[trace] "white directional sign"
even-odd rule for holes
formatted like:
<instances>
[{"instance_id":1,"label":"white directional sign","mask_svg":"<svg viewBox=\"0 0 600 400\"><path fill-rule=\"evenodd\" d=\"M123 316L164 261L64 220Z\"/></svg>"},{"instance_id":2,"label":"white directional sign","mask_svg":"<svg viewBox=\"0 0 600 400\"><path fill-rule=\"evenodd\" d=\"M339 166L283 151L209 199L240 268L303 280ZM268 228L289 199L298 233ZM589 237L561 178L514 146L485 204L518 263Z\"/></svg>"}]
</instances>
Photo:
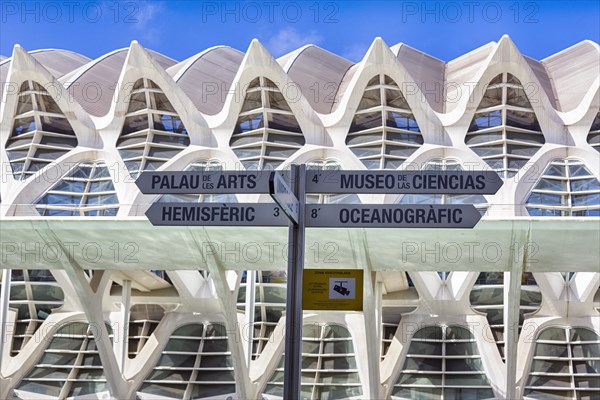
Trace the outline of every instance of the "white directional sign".
<instances>
[{"instance_id":1,"label":"white directional sign","mask_svg":"<svg viewBox=\"0 0 600 400\"><path fill-rule=\"evenodd\" d=\"M307 170L306 193L362 193L385 194L391 193L414 194L493 194L497 192L503 183L501 178L493 171L352 171L343 171L339 170L327 171Z\"/></svg>"},{"instance_id":2,"label":"white directional sign","mask_svg":"<svg viewBox=\"0 0 600 400\"><path fill-rule=\"evenodd\" d=\"M364 205L334 204L326 205L306 205L305 216L306 227L375 228L471 228L475 226L482 216L473 205Z\"/></svg>"},{"instance_id":3,"label":"white directional sign","mask_svg":"<svg viewBox=\"0 0 600 400\"><path fill-rule=\"evenodd\" d=\"M152 224L158 226L288 226L288 219L279 205L264 203L153 203L146 213L146 215Z\"/></svg>"},{"instance_id":4,"label":"white directional sign","mask_svg":"<svg viewBox=\"0 0 600 400\"><path fill-rule=\"evenodd\" d=\"M143 194L234 194L269 193L269 181L271 173L264 171L240 171L236 172L232 171L163 171L159 172L142 172L135 183Z\"/></svg>"},{"instance_id":5,"label":"white directional sign","mask_svg":"<svg viewBox=\"0 0 600 400\"><path fill-rule=\"evenodd\" d=\"M298 223L299 202L292 190L284 178L282 173L279 171L272 172L270 183L270 195L282 208L286 214L294 223Z\"/></svg>"}]
</instances>

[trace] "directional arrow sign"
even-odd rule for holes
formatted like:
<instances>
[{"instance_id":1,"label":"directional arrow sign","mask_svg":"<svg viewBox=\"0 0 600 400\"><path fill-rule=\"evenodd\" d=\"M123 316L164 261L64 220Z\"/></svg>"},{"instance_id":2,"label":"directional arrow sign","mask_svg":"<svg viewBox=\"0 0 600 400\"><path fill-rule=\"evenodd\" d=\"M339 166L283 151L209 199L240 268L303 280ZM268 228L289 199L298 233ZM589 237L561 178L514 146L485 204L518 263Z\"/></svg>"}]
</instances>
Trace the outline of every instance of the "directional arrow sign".
<instances>
[{"instance_id":1,"label":"directional arrow sign","mask_svg":"<svg viewBox=\"0 0 600 400\"><path fill-rule=\"evenodd\" d=\"M349 171L336 170L332 171L325 171L307 170L306 193L363 193L386 194L391 193L414 194L495 194L502 185L502 180L494 171Z\"/></svg>"},{"instance_id":2,"label":"directional arrow sign","mask_svg":"<svg viewBox=\"0 0 600 400\"><path fill-rule=\"evenodd\" d=\"M153 203L145 214L154 226L288 226L288 220L281 207L275 204L261 203Z\"/></svg>"},{"instance_id":3,"label":"directional arrow sign","mask_svg":"<svg viewBox=\"0 0 600 400\"><path fill-rule=\"evenodd\" d=\"M261 193L268 193L269 187L270 172L262 171L256 171L252 172L246 171L175 171L171 172L165 171L159 172L142 172L135 183L143 194L238 194Z\"/></svg>"},{"instance_id":4,"label":"directional arrow sign","mask_svg":"<svg viewBox=\"0 0 600 400\"><path fill-rule=\"evenodd\" d=\"M298 223L299 202L280 171L276 171L271 174L270 185L270 190L269 192L272 198L280 205L287 216L291 219L293 223Z\"/></svg>"},{"instance_id":5,"label":"directional arrow sign","mask_svg":"<svg viewBox=\"0 0 600 400\"><path fill-rule=\"evenodd\" d=\"M373 228L473 228L482 216L473 205L357 205L329 204L327 205L306 205L305 223L307 227L343 227L350 228L354 227Z\"/></svg>"}]
</instances>

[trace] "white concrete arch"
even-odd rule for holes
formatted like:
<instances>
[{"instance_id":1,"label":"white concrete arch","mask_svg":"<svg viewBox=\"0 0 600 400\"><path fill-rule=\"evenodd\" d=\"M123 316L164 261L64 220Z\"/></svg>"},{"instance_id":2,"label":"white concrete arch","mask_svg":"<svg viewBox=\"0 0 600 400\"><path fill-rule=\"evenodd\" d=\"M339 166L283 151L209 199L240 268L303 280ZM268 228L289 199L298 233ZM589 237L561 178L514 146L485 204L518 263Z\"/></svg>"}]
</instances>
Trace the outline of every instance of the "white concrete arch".
<instances>
[{"instance_id":1,"label":"white concrete arch","mask_svg":"<svg viewBox=\"0 0 600 400\"><path fill-rule=\"evenodd\" d=\"M158 85L173 106L186 128L191 144L210 147L214 147L215 143L204 119L200 113L195 110L195 106L169 74L160 67L157 63L139 43L133 41L130 47L118 81L109 113L97 120L98 129L105 141L108 148L114 147L121 131L129 103L130 94L136 81L143 78L149 79Z\"/></svg>"},{"instance_id":2,"label":"white concrete arch","mask_svg":"<svg viewBox=\"0 0 600 400\"><path fill-rule=\"evenodd\" d=\"M219 146L227 148L244 101L246 91L250 82L254 79L261 76L269 79L275 83L288 103L301 129L307 144L331 146L331 141L319 118L294 82L290 79L277 62L258 40L254 39L248 49L232 84L233 88L228 94L222 111L214 116L204 116L215 135Z\"/></svg>"},{"instance_id":3,"label":"white concrete arch","mask_svg":"<svg viewBox=\"0 0 600 400\"><path fill-rule=\"evenodd\" d=\"M449 142L445 137L439 120L436 114L430 107L421 91L420 87L381 38L376 38L367 52L363 60L358 64L358 68L352 77L336 109L330 114L321 116L324 124L330 132L336 146L345 146L345 140L358 106L368 82L376 75L383 74L394 80L402 92L418 124L425 143L433 143L447 146Z\"/></svg>"},{"instance_id":4,"label":"white concrete arch","mask_svg":"<svg viewBox=\"0 0 600 400\"><path fill-rule=\"evenodd\" d=\"M29 80L36 82L45 87L49 94L57 104L73 129L78 142L78 148L102 148L102 141L95 131L93 123L89 116L77 102L71 97L67 91L51 74L20 46L16 45L13 52L12 61L10 65L6 84L10 83L11 89L4 92L0 115L0 161L3 167L0 172L3 181L2 190L2 199L10 200L11 194L23 189L34 176L26 180L15 180L6 151L6 144L11 136L15 113L18 102L18 93L22 83ZM51 168L52 162L33 175L38 176ZM78 149L72 149L59 157L63 159Z\"/></svg>"}]
</instances>

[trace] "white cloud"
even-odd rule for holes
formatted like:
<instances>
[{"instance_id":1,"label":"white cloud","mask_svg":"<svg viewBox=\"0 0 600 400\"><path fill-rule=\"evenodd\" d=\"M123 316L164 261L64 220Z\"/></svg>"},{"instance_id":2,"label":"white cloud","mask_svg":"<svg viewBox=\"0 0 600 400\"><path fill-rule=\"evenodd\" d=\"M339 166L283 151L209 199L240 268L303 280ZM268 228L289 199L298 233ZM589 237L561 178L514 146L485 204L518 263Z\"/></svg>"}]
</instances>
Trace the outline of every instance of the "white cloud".
<instances>
[{"instance_id":1,"label":"white cloud","mask_svg":"<svg viewBox=\"0 0 600 400\"><path fill-rule=\"evenodd\" d=\"M142 1L135 3L138 7L135 12L130 18L134 21L133 28L142 40L151 44L156 44L160 38L160 28L156 17L161 13L165 11L164 8L163 3L158 1Z\"/></svg>"},{"instance_id":2,"label":"white cloud","mask_svg":"<svg viewBox=\"0 0 600 400\"><path fill-rule=\"evenodd\" d=\"M354 62L358 62L362 60L368 50L369 45L364 44L356 43L348 47L347 46L342 54L342 56Z\"/></svg>"},{"instance_id":3,"label":"white cloud","mask_svg":"<svg viewBox=\"0 0 600 400\"><path fill-rule=\"evenodd\" d=\"M306 32L298 32L295 28L287 27L272 35L266 44L267 49L276 57L278 57L307 44L317 44L322 41L322 37L317 32L313 30Z\"/></svg>"}]
</instances>

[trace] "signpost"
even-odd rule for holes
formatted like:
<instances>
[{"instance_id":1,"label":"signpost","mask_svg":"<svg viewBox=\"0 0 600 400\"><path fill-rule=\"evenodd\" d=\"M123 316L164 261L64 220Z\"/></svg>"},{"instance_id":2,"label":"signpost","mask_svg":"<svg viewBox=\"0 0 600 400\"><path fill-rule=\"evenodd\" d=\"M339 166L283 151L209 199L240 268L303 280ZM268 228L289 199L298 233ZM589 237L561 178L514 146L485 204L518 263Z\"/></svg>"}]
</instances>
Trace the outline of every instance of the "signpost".
<instances>
[{"instance_id":1,"label":"signpost","mask_svg":"<svg viewBox=\"0 0 600 400\"><path fill-rule=\"evenodd\" d=\"M472 204L458 205L358 205L332 204L330 205L306 205L306 227L373 228L473 228L482 216Z\"/></svg>"},{"instance_id":2,"label":"signpost","mask_svg":"<svg viewBox=\"0 0 600 400\"><path fill-rule=\"evenodd\" d=\"M269 192L269 184L271 173L262 171L161 171L149 171L141 173L135 182L142 193L147 194L261 194Z\"/></svg>"},{"instance_id":3,"label":"signpost","mask_svg":"<svg viewBox=\"0 0 600 400\"><path fill-rule=\"evenodd\" d=\"M270 172L251 172L215 171L143 172L135 182L143 194L270 194L277 204L261 203L153 203L146 213L151 223L158 226L289 226L288 246L284 386L283 399L300 399L302 320L303 309L322 310L362 310L363 270L303 270L305 227L364 228L473 228L482 216L472 204L453 205L395 204L376 205L332 204L306 205L306 193L437 194L494 194L502 185L501 177L491 171L307 171L305 165L291 165L289 184L282 171ZM307 283L303 297L303 277Z\"/></svg>"},{"instance_id":4,"label":"signpost","mask_svg":"<svg viewBox=\"0 0 600 400\"><path fill-rule=\"evenodd\" d=\"M289 223L286 216L278 205L262 203L153 203L145 214L152 224L158 226L285 226Z\"/></svg>"},{"instance_id":5,"label":"signpost","mask_svg":"<svg viewBox=\"0 0 600 400\"><path fill-rule=\"evenodd\" d=\"M269 191L271 196L282 208L285 213L292 221L292 222L297 224L299 219L299 201L290 187L284 178L281 171L275 171L271 176L269 184Z\"/></svg>"},{"instance_id":6,"label":"signpost","mask_svg":"<svg viewBox=\"0 0 600 400\"><path fill-rule=\"evenodd\" d=\"M363 193L386 194L493 194L497 192L503 183L500 177L493 171L400 171L396 170L386 171L341 170L321 171L309 170L307 174L306 193L325 193L348 194Z\"/></svg>"}]
</instances>

